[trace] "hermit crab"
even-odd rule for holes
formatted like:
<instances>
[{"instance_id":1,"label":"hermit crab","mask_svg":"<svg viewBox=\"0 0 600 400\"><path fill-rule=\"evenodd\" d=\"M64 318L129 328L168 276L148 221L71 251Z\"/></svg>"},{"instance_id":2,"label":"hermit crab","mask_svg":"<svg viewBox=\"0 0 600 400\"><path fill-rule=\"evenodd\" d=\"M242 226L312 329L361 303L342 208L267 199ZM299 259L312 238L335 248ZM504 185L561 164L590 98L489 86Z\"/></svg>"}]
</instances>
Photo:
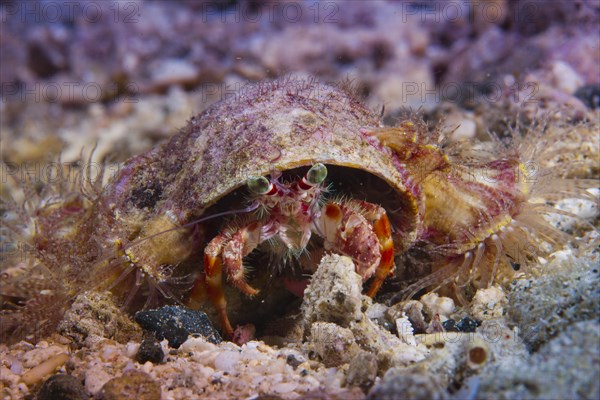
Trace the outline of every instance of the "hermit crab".
<instances>
[{"instance_id":1,"label":"hermit crab","mask_svg":"<svg viewBox=\"0 0 600 400\"><path fill-rule=\"evenodd\" d=\"M236 214L208 240L204 253L204 282L197 283L219 311L222 327L228 335L234 332L227 317L222 277L250 297L257 291L245 281L243 258L263 242L286 257L301 257L315 241L323 249L352 256L358 272L365 280L374 277L368 293L374 295L385 278L393 272L394 247L398 252L415 240L418 206L414 189L406 186L401 170L394 165L393 151L380 145L366 128L379 126L378 117L342 90L312 83L279 81L250 88L191 121L187 128L166 145L131 161L119 176L112 181L103 193L103 208L112 211L122 236L145 241L122 250L131 264L158 283L165 280L160 271L163 265L175 265L191 251L189 230L176 229L149 239L144 238L188 223L204 216L211 218L216 214ZM328 181L349 187L329 194ZM390 222L396 227L392 233L389 218L382 203L395 210ZM354 187L363 184L362 193L354 192ZM372 189L376 196L367 196Z\"/></svg>"},{"instance_id":2,"label":"hermit crab","mask_svg":"<svg viewBox=\"0 0 600 400\"><path fill-rule=\"evenodd\" d=\"M196 307L205 294L218 313L221 327L230 338L233 333L223 288L228 283L248 297L259 291L247 281L247 256L259 248L274 255L269 263L280 266L291 260L305 267L326 251L350 256L367 287L366 294L375 297L386 279L407 280L390 299L410 298L424 289L445 286L461 301L466 302L472 290L505 280L572 238L547 222L543 215L554 214L576 217L547 203L573 197L598 201L587 189L599 186L596 179L564 179L565 172L541 167L543 158L552 153L552 147L540 134L514 135L509 145L496 138L488 148L461 143L449 146L441 128L431 129L418 117L411 113L394 127L383 127L380 115L366 108L347 88L289 79L248 86L194 118L168 142L128 161L106 187L87 196L87 205L77 208L81 219L72 224L87 240L78 256L92 243L96 250L87 262L85 277L88 286L105 287L131 302L140 287L148 298L155 292ZM179 272L179 266L190 257L196 270L182 297L173 288L187 277Z\"/></svg>"}]
</instances>

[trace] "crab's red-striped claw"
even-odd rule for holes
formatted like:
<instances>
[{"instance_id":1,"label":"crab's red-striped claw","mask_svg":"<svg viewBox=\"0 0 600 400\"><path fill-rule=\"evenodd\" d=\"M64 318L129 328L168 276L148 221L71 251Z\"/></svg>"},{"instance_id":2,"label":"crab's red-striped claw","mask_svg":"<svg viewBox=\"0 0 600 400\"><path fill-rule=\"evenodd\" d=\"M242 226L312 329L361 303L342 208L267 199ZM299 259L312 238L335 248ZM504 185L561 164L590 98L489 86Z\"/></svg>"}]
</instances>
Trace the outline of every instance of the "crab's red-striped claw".
<instances>
[{"instance_id":1,"label":"crab's red-striped claw","mask_svg":"<svg viewBox=\"0 0 600 400\"><path fill-rule=\"evenodd\" d=\"M391 234L391 228L390 223L384 208L375 204L358 200L349 200L349 204L352 204L372 224L373 230L377 237L379 243L381 258L379 264L376 269L374 278L366 294L370 297L374 297L385 279L393 274L395 268L394 261L394 246Z\"/></svg>"},{"instance_id":2,"label":"crab's red-striped claw","mask_svg":"<svg viewBox=\"0 0 600 400\"><path fill-rule=\"evenodd\" d=\"M394 263L394 248L393 241L391 237L391 229L389 220L385 212L373 223L373 229L379 240L381 256L381 260L376 270L374 279L369 289L366 294L372 298L376 295L384 280L389 276L393 274L395 266Z\"/></svg>"},{"instance_id":3,"label":"crab's red-striped claw","mask_svg":"<svg viewBox=\"0 0 600 400\"><path fill-rule=\"evenodd\" d=\"M226 336L231 338L234 331L228 319L226 307L227 304L225 299L222 280L222 264L220 256L227 239L224 235L221 234L214 238L206 247L204 253L204 267L206 283L206 288L209 299L215 308L218 314L221 326Z\"/></svg>"},{"instance_id":4,"label":"crab's red-striped claw","mask_svg":"<svg viewBox=\"0 0 600 400\"><path fill-rule=\"evenodd\" d=\"M369 297L374 297L385 279L394 272L394 248L389 220L385 211L382 207L371 203L355 200L349 200L344 204L328 203L324 206L317 226L330 248L352 257L356 265L357 272L365 280L369 278L374 274L374 279L367 293Z\"/></svg>"}]
</instances>

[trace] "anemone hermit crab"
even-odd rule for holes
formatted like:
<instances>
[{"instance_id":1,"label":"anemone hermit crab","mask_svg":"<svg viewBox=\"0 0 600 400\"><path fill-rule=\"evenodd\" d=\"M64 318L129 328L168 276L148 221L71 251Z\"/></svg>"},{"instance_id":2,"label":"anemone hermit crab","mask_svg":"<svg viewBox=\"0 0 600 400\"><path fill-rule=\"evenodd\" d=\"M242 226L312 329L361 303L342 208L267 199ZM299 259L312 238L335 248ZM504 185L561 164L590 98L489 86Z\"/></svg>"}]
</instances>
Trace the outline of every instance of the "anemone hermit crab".
<instances>
[{"instance_id":1,"label":"anemone hermit crab","mask_svg":"<svg viewBox=\"0 0 600 400\"><path fill-rule=\"evenodd\" d=\"M129 300L144 282L151 291L174 297L169 285L176 280L178 266L199 248L204 248L203 271L184 301L196 305L195 299L206 293L217 311L223 331L230 337L234 331L229 321L223 279L249 297L258 293L246 280L244 258L264 243L266 251L297 260L328 251L350 256L364 282L370 281L366 293L373 298L389 276L411 279L393 298L410 298L423 289L445 285L462 301L468 301L469 289L485 287L495 281L503 281L572 238L548 223L543 215L555 213L575 217L538 199L554 201L572 197L598 201L586 189L599 186L596 179L569 180L549 169L539 168L542 159L552 148L539 133L513 138L509 145L494 140L491 150L475 151L472 144L447 145L441 128L430 130L420 118L412 115L391 128L382 126L379 115L367 109L344 88L288 79L252 85L195 117L168 142L128 161L104 189L80 190L86 200L76 208L80 220L70 223L72 236L81 236L83 255L91 242L101 248L89 260L90 267L81 282L99 283Z\"/></svg>"}]
</instances>

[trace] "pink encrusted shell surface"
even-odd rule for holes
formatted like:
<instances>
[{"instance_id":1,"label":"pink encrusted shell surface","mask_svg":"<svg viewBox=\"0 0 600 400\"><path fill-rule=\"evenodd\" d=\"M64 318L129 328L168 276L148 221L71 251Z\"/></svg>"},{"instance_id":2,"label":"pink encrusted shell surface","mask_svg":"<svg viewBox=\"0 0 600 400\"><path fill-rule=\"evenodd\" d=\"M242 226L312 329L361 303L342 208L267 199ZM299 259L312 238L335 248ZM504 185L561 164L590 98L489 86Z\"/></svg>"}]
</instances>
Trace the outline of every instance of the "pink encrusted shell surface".
<instances>
[{"instance_id":1,"label":"pink encrusted shell surface","mask_svg":"<svg viewBox=\"0 0 600 400\"><path fill-rule=\"evenodd\" d=\"M298 81L287 79L247 86L240 92L191 119L186 127L169 141L148 153L131 159L104 191L104 203L121 216L149 219L168 212L177 219L175 224L182 224L203 214L205 210L229 193L245 184L250 175L268 175L275 170L283 171L320 162L325 164L356 168L381 178L395 190L402 200L396 207L402 207L403 220L411 220L407 225L414 229L417 209L415 188L407 189L404 184L403 173L391 151L368 134L368 130L380 128L379 116L365 107L344 89L320 84L313 81Z\"/></svg>"}]
</instances>

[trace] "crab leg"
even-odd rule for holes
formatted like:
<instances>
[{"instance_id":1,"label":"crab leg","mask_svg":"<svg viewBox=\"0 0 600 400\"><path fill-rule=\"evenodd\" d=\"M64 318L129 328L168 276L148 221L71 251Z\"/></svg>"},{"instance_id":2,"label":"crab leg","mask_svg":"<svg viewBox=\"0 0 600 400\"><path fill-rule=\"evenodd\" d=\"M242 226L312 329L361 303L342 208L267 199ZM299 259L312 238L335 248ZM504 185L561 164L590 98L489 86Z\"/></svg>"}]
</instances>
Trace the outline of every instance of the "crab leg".
<instances>
[{"instance_id":1,"label":"crab leg","mask_svg":"<svg viewBox=\"0 0 600 400\"><path fill-rule=\"evenodd\" d=\"M223 268L228 280L243 293L250 296L256 295L259 291L248 284L245 279L244 274L243 258L251 252L263 241L274 234L269 228L261 225L256 221L238 229L230 236L225 233L218 234L206 247L204 253L204 266L206 285L208 296L218 313L222 328L227 336L232 337L233 329L228 318L226 307L227 303L224 295L222 278Z\"/></svg>"},{"instance_id":2,"label":"crab leg","mask_svg":"<svg viewBox=\"0 0 600 400\"><path fill-rule=\"evenodd\" d=\"M254 250L261 242L261 227L256 221L237 230L233 235L230 241L223 247L222 257L225 268L225 272L229 282L236 286L240 291L249 296L257 295L259 291L248 284L245 279L244 274L243 258Z\"/></svg>"},{"instance_id":3,"label":"crab leg","mask_svg":"<svg viewBox=\"0 0 600 400\"><path fill-rule=\"evenodd\" d=\"M210 300L217 312L219 316L221 326L227 336L232 337L234 331L230 323L227 315L226 304L222 282L222 263L219 257L228 238L223 234L219 234L206 247L204 253L204 267L207 293Z\"/></svg>"}]
</instances>

